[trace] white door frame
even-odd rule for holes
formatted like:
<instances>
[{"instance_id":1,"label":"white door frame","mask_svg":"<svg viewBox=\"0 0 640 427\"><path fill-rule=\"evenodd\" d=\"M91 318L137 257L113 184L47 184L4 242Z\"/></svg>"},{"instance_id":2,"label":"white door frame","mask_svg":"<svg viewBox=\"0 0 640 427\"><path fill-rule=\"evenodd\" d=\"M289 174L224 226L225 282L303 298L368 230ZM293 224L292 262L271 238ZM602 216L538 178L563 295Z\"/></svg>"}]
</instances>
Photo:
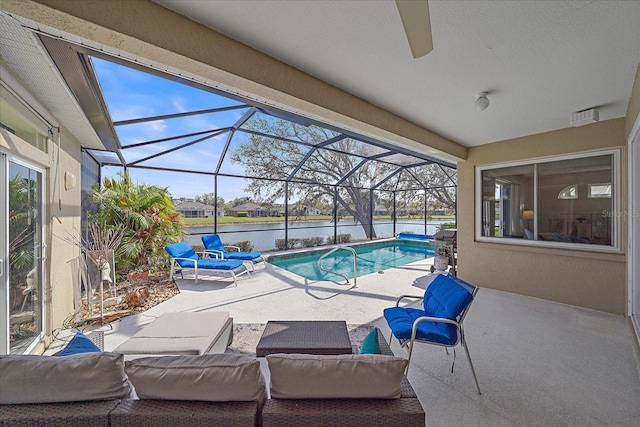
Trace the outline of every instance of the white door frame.
<instances>
[{"instance_id":1,"label":"white door frame","mask_svg":"<svg viewBox=\"0 0 640 427\"><path fill-rule=\"evenodd\" d=\"M8 327L4 324L9 318L9 298L7 282L8 278L8 256L7 249L8 245L5 238L8 236L8 198L6 189L7 165L6 154L0 151L0 183L0 214L0 308L0 354L8 353L9 344Z\"/></svg>"},{"instance_id":2,"label":"white door frame","mask_svg":"<svg viewBox=\"0 0 640 427\"><path fill-rule=\"evenodd\" d=\"M628 220L629 235L627 264L628 270L628 306L627 313L635 331L637 341L640 345L640 185L637 184L640 182L640 112L636 119L628 140L628 197L629 201L628 205L629 211L625 213Z\"/></svg>"},{"instance_id":3,"label":"white door frame","mask_svg":"<svg viewBox=\"0 0 640 427\"><path fill-rule=\"evenodd\" d=\"M45 296L46 259L46 234L45 213L47 208L45 202L47 176L45 169L10 153L0 151L0 174L2 178L0 186L0 208L2 212L0 216L0 228L3 236L9 236L8 217L9 192L7 188L9 180L9 162L26 167L40 174L41 184L38 196L39 208L38 221L40 240L37 250L36 258L40 264L39 276L36 280L40 284L38 288L38 298L40 302L40 312L38 317L40 333L24 350L25 354L29 353L44 337L46 313L47 312ZM8 332L9 312L8 276L9 264L8 242L0 237L0 260L2 264L0 272L0 293L3 294L0 300L6 302L0 306L0 344L0 354L7 354L11 351Z\"/></svg>"}]
</instances>

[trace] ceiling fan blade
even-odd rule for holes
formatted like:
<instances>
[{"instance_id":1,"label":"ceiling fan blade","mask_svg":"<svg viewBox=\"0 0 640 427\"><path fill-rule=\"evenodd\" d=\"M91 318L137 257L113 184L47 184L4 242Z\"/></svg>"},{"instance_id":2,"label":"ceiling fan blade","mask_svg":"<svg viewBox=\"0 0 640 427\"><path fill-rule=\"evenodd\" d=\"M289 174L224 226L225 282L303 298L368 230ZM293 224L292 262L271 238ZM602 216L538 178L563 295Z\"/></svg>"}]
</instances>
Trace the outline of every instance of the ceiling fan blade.
<instances>
[{"instance_id":1,"label":"ceiling fan blade","mask_svg":"<svg viewBox=\"0 0 640 427\"><path fill-rule=\"evenodd\" d=\"M414 58L419 58L429 53L433 48L428 2L427 0L396 0L396 3L412 54Z\"/></svg>"}]
</instances>

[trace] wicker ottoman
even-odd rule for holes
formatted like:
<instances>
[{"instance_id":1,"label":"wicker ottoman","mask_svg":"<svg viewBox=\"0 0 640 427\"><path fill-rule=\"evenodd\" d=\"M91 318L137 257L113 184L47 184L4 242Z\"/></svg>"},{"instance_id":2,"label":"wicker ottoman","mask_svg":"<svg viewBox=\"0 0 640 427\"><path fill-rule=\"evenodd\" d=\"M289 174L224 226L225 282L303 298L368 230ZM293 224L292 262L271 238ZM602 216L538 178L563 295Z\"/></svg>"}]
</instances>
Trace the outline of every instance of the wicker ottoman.
<instances>
[{"instance_id":1,"label":"wicker ottoman","mask_svg":"<svg viewBox=\"0 0 640 427\"><path fill-rule=\"evenodd\" d=\"M280 353L296 353L322 355L352 354L352 347L345 321L269 321L256 348L256 357L264 357L269 354Z\"/></svg>"}]
</instances>

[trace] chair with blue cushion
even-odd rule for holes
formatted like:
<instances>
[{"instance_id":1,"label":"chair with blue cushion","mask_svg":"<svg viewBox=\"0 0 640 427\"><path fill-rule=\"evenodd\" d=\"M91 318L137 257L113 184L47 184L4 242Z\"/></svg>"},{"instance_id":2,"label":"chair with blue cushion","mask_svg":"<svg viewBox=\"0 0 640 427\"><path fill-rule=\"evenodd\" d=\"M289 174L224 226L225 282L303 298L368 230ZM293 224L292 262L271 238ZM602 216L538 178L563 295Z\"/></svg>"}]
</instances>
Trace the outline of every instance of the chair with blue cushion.
<instances>
[{"instance_id":1,"label":"chair with blue cushion","mask_svg":"<svg viewBox=\"0 0 640 427\"><path fill-rule=\"evenodd\" d=\"M193 269L195 274L195 282L197 285L198 279L198 273L204 271L210 272L216 275L223 275L230 274L235 284L237 285L236 277L247 272L249 276L249 271L241 260L221 259L217 259L209 258L207 252L199 252L207 257L201 257L185 242L178 243L165 246L165 249L171 258L171 266L170 279L172 279L174 270L176 264L181 268L180 273L183 278L183 270L188 269Z\"/></svg>"},{"instance_id":2,"label":"chair with blue cushion","mask_svg":"<svg viewBox=\"0 0 640 427\"><path fill-rule=\"evenodd\" d=\"M447 347L455 347L459 342L465 350L478 392L481 393L479 385L465 338L463 327L463 321L479 288L451 275L441 274L436 277L427 288L423 296L416 296L404 295L398 298L395 307L384 309L384 316L392 332L390 339L394 336L398 339L402 347L407 347L409 363L415 343L426 343ZM423 299L422 308L400 307L400 301L406 298Z\"/></svg>"},{"instance_id":3,"label":"chair with blue cushion","mask_svg":"<svg viewBox=\"0 0 640 427\"><path fill-rule=\"evenodd\" d=\"M252 271L256 270L254 265L265 262L260 252L242 252L239 247L235 246L224 245L218 234L212 234L210 235L206 235L201 237L206 252L209 252L217 258L237 260L240 260L250 265Z\"/></svg>"}]
</instances>

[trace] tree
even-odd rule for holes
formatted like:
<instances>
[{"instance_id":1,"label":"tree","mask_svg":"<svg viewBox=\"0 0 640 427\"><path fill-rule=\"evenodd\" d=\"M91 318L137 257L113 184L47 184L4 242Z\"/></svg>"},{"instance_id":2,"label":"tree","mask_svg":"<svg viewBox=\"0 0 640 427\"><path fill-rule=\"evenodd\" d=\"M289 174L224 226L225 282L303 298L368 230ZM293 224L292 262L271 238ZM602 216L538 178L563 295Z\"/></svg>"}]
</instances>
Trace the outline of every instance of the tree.
<instances>
[{"instance_id":1,"label":"tree","mask_svg":"<svg viewBox=\"0 0 640 427\"><path fill-rule=\"evenodd\" d=\"M250 197L246 196L242 196L231 201L229 203L231 207L239 206L243 204L250 203L254 203L254 199Z\"/></svg>"},{"instance_id":2,"label":"tree","mask_svg":"<svg viewBox=\"0 0 640 427\"><path fill-rule=\"evenodd\" d=\"M410 190L397 192L397 200L407 206L418 204L424 204L424 193L423 189L426 189L426 193L430 206L436 205L451 209L455 209L456 197L456 170L448 167L442 166L438 164L430 164L411 169L410 176L405 178L413 179L421 184L421 191ZM411 188L409 182L400 182L398 186L400 190L403 188Z\"/></svg>"},{"instance_id":3,"label":"tree","mask_svg":"<svg viewBox=\"0 0 640 427\"><path fill-rule=\"evenodd\" d=\"M215 198L215 193L211 192L213 193L207 193L195 197L195 201L198 202L214 206L224 207L225 202L224 198L220 197Z\"/></svg>"},{"instance_id":4,"label":"tree","mask_svg":"<svg viewBox=\"0 0 640 427\"><path fill-rule=\"evenodd\" d=\"M288 186L289 200L303 206L314 206L320 203L331 203L336 196L339 212L353 216L354 220L362 225L367 238L375 238L375 231L370 225L370 187L380 182L396 170L397 166L382 162L368 162L361 167L363 157L373 155L372 146L348 137L340 138L340 134L327 129L314 126L305 126L282 120L272 120L263 117L254 119L246 126L257 132L250 135L246 143L237 145L231 153L231 162L244 165L246 175L251 178L245 190L261 200L275 201L285 197L286 186L284 182L295 172ZM446 179L445 175L431 178L421 172L417 174L401 173L394 183L402 183L426 181L435 183ZM315 145L332 140L325 148L317 148L307 157L310 147L296 141L302 141ZM445 198L450 195L446 191L434 190L434 197ZM274 135L281 139L270 138L265 135ZM375 197L383 197L382 192L376 193ZM425 188L423 182L418 184L418 188ZM259 179L267 176L270 180Z\"/></svg>"},{"instance_id":5,"label":"tree","mask_svg":"<svg viewBox=\"0 0 640 427\"><path fill-rule=\"evenodd\" d=\"M92 199L97 205L98 210L89 217L90 222L108 230L114 230L124 227L121 250L116 251L116 266L119 270L133 269L147 266L152 269L156 268L167 259L164 246L181 240L184 229L184 224L181 215L177 213L168 193L168 189L142 183L134 183L127 173L122 173L119 180L115 179L105 178L101 187L97 185L93 188Z\"/></svg>"},{"instance_id":6,"label":"tree","mask_svg":"<svg viewBox=\"0 0 640 427\"><path fill-rule=\"evenodd\" d=\"M9 263L10 283L17 288L25 283L27 272L35 266L34 249L34 241L38 222L36 218L37 214L35 206L37 191L35 180L25 178L17 174L9 180L9 190L8 194L10 209L8 213L9 225Z\"/></svg>"}]
</instances>

